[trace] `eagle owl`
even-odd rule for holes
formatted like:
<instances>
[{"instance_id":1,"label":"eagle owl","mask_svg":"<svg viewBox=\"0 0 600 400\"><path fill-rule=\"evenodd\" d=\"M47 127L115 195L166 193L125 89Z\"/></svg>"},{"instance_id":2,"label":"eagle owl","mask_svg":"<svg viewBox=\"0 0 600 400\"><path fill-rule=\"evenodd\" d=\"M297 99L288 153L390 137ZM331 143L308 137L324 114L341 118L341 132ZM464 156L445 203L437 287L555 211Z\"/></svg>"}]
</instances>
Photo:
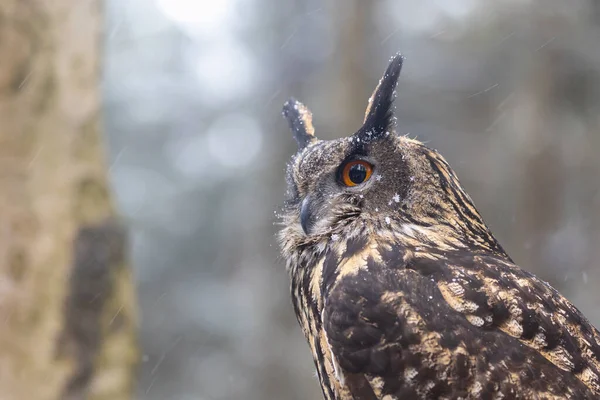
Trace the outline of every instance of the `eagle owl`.
<instances>
[{"instance_id":1,"label":"eagle owl","mask_svg":"<svg viewBox=\"0 0 600 400\"><path fill-rule=\"evenodd\" d=\"M287 168L287 198L282 212L281 248L291 279L291 292L295 313L312 352L324 397L329 400L418 399L583 399L600 398L600 334L574 306L547 283L516 265L494 237L446 160L437 152L415 140L396 134L393 100L404 57L394 56L368 103L363 126L349 137L328 141L315 137L311 112L294 98L284 104L283 114L288 120L299 148Z\"/></svg>"}]
</instances>

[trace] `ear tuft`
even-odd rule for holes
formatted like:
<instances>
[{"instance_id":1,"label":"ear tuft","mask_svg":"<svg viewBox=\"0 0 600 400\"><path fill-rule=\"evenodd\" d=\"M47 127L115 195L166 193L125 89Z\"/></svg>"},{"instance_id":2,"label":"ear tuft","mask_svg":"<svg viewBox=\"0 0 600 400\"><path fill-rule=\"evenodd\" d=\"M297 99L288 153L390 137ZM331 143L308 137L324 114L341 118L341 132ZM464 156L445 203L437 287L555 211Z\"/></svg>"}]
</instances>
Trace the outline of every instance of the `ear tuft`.
<instances>
[{"instance_id":1,"label":"ear tuft","mask_svg":"<svg viewBox=\"0 0 600 400\"><path fill-rule=\"evenodd\" d=\"M393 130L395 126L395 119L393 111L393 103L396 96L396 87L405 57L398 53L391 60L384 74L380 80L371 97L365 113L364 126L356 133L360 136L368 135L368 138L371 139L382 135L389 131Z\"/></svg>"},{"instance_id":2,"label":"ear tuft","mask_svg":"<svg viewBox=\"0 0 600 400\"><path fill-rule=\"evenodd\" d=\"M302 150L311 143L317 140L314 134L314 127L312 123L312 114L306 106L294 98L290 98L283 106L282 114L288 121L290 127L298 144L298 151Z\"/></svg>"}]
</instances>

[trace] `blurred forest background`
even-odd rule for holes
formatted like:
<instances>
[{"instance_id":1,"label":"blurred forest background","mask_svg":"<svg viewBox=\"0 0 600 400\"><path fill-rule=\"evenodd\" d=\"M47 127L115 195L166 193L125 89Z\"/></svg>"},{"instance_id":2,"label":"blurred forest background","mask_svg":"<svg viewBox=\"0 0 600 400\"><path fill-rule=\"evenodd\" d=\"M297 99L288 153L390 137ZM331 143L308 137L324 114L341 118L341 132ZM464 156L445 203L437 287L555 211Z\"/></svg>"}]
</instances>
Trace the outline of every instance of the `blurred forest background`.
<instances>
[{"instance_id":1,"label":"blurred forest background","mask_svg":"<svg viewBox=\"0 0 600 400\"><path fill-rule=\"evenodd\" d=\"M142 400L301 400L322 398L309 350L293 315L286 272L277 252L275 216L283 201L285 164L297 147L280 113L283 102L292 95L312 108L318 137L326 139L349 135L360 126L367 100L392 54L402 52L406 58L396 101L399 130L438 149L453 167L502 245L517 263L551 283L577 305L596 325L600 324L600 155L600 3L593 0L430 0L426 1L294 0L105 0L101 71L103 131L108 151L108 172L117 208L129 229L133 271L138 293L141 358L137 394Z\"/></svg>"},{"instance_id":2,"label":"blurred forest background","mask_svg":"<svg viewBox=\"0 0 600 400\"><path fill-rule=\"evenodd\" d=\"M398 90L397 108L400 131L429 143L447 157L503 246L516 261L555 285L598 325L600 316L600 150L600 3L593 1L526 0L348 1L223 0L214 2L183 0L109 0L104 83L106 132L110 144L111 172L118 203L133 231L133 252L141 309L141 342L145 357L140 374L139 397L150 400L183 399L317 399L321 397L310 353L293 315L288 294L288 278L278 254L274 213L283 202L285 164L297 147L280 113L282 103L292 94L312 109L319 138L334 138L350 134L360 127L366 102L392 54L401 51L407 58Z\"/></svg>"}]
</instances>

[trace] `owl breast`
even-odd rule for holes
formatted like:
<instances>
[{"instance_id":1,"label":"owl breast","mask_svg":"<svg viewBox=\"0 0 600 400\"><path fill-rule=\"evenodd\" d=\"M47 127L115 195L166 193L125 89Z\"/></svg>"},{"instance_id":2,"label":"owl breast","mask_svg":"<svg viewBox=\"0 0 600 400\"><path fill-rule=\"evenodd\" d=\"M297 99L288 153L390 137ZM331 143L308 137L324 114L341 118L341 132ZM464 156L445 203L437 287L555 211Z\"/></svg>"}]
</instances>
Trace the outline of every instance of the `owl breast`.
<instances>
[{"instance_id":1,"label":"owl breast","mask_svg":"<svg viewBox=\"0 0 600 400\"><path fill-rule=\"evenodd\" d=\"M333 357L327 337L323 327L322 319L323 309L321 289L323 266L326 257L322 256L311 265L307 265L292 272L291 292L293 304L296 316L311 350L320 383L326 400L352 400L353 398L343 383L344 379L338 366Z\"/></svg>"}]
</instances>

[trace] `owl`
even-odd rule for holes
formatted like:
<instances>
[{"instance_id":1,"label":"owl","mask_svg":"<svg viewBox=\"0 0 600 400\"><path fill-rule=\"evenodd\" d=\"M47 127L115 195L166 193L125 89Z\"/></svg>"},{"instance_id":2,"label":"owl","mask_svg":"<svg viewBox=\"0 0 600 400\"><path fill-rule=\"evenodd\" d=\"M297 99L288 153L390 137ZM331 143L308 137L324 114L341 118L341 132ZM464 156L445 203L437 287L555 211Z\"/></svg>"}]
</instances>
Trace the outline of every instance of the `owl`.
<instances>
[{"instance_id":1,"label":"owl","mask_svg":"<svg viewBox=\"0 0 600 400\"><path fill-rule=\"evenodd\" d=\"M600 334L575 306L548 284L515 264L493 235L449 164L439 153L420 142L397 134L393 102L404 57L394 56L368 103L363 125L351 136L329 141L316 139L310 111L294 98L285 103L283 110L299 147L287 168L287 194L281 218L280 246L291 280L291 295L294 310L312 353L325 400L466 399L600 399Z\"/></svg>"}]
</instances>

